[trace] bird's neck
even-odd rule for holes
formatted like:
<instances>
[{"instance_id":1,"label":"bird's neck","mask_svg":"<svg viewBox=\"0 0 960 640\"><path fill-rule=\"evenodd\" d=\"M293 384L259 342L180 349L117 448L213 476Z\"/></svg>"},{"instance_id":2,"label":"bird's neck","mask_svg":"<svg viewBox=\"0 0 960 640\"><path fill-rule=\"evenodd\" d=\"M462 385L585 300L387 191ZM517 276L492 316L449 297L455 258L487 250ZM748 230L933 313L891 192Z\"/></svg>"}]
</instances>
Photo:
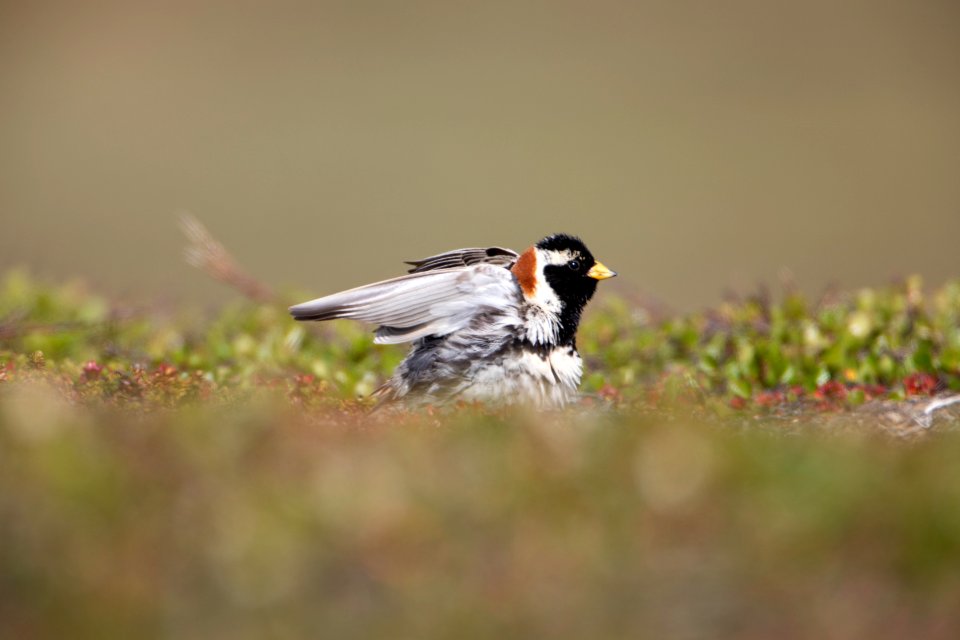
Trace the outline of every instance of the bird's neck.
<instances>
[{"instance_id":1,"label":"bird's neck","mask_svg":"<svg viewBox=\"0 0 960 640\"><path fill-rule=\"evenodd\" d=\"M554 306L543 306L528 300L523 309L525 340L536 346L574 346L576 333L583 307L574 307L561 304Z\"/></svg>"}]
</instances>

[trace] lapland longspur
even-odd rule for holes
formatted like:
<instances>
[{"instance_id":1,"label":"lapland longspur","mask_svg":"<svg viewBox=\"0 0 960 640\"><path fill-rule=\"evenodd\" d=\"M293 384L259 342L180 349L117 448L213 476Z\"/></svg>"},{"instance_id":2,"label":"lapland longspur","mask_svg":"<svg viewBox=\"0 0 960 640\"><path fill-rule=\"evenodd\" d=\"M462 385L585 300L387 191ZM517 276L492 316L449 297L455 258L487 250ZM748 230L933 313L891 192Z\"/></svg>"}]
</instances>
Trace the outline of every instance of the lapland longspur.
<instances>
[{"instance_id":1,"label":"lapland longspur","mask_svg":"<svg viewBox=\"0 0 960 640\"><path fill-rule=\"evenodd\" d=\"M579 238L561 234L548 236L520 254L501 247L458 249L410 263L408 275L347 290L291 307L290 312L296 320L354 319L379 325L373 341L383 344L413 342L412 349L389 380L374 393L383 402L400 401L407 405L442 404L457 400L503 403L530 403L542 407L560 407L575 399L582 374L582 360L576 348L575 336L583 309L596 290L597 282L617 275L595 259Z\"/></svg>"}]
</instances>

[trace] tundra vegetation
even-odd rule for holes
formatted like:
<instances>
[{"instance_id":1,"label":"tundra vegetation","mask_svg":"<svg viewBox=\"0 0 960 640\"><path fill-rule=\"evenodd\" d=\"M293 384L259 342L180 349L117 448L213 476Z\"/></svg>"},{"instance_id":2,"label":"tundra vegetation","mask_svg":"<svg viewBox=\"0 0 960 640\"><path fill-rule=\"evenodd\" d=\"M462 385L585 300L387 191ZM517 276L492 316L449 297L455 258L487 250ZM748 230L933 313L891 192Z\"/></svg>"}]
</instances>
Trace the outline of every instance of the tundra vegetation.
<instances>
[{"instance_id":1,"label":"tundra vegetation","mask_svg":"<svg viewBox=\"0 0 960 640\"><path fill-rule=\"evenodd\" d=\"M951 394L960 392L960 280L926 291L918 279L811 300L793 289L731 300L709 310L684 314L664 312L627 296L601 296L588 310L578 338L586 369L583 405L552 413L468 405L415 413L371 411L368 396L402 358L404 348L373 346L368 328L345 322L309 326L290 321L284 306L310 295L276 295L247 281L248 297L213 314L112 300L78 283L44 283L16 270L0 280L0 635L7 637L292 637L369 638L800 637L953 638L960 636L960 440Z\"/></svg>"}]
</instances>

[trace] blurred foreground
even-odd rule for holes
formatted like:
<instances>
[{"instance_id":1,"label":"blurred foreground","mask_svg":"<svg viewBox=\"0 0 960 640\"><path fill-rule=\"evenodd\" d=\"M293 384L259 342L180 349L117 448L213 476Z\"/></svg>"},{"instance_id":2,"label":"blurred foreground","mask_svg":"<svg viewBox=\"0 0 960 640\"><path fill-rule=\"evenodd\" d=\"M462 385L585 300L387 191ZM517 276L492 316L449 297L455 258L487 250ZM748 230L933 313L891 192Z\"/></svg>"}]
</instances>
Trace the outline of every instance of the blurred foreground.
<instances>
[{"instance_id":1,"label":"blurred foreground","mask_svg":"<svg viewBox=\"0 0 960 640\"><path fill-rule=\"evenodd\" d=\"M709 313L667 319L615 300L592 310L581 332L581 348L588 360L587 404L565 413L539 414L471 408L415 415L371 416L358 396L369 392L394 366L403 351L372 346L365 330L349 324L316 327L292 324L280 304L241 305L211 320L119 306L73 285L52 288L11 273L0 287L0 631L3 637L339 638L518 637L956 638L960 633L960 436L946 416L928 428L890 429L879 417L960 385L960 288L954 283L925 298L918 282L811 303L790 292L780 304L762 298L732 303Z\"/></svg>"},{"instance_id":2,"label":"blurred foreground","mask_svg":"<svg viewBox=\"0 0 960 640\"><path fill-rule=\"evenodd\" d=\"M0 428L0 514L0 623L5 637L338 638L638 637L842 638L955 638L960 631L960 575L960 439L955 434L908 447L887 442L770 437L623 414L604 416L487 416L469 412L446 419L423 417L385 426L339 416L291 413L289 407L236 405L170 415L60 414L28 419L5 412Z\"/></svg>"}]
</instances>

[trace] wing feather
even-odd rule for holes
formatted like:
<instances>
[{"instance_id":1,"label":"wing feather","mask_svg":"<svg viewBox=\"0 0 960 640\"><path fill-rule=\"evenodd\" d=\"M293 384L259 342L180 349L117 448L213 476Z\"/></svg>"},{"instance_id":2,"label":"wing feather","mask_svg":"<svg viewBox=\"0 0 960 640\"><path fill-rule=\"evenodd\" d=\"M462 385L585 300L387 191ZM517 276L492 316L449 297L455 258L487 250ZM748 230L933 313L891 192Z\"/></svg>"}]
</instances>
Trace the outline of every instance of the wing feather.
<instances>
[{"instance_id":1,"label":"wing feather","mask_svg":"<svg viewBox=\"0 0 960 640\"><path fill-rule=\"evenodd\" d=\"M490 264L507 268L511 267L516 261L519 256L516 252L506 248L498 247L491 247L487 248L464 248L450 251L416 261L409 261L405 263L412 266L408 273L417 273L435 270L470 266L478 264Z\"/></svg>"},{"instance_id":2,"label":"wing feather","mask_svg":"<svg viewBox=\"0 0 960 640\"><path fill-rule=\"evenodd\" d=\"M385 307L389 311L389 301L399 299L405 301L407 305L415 304L422 299L429 299L437 289L443 292L449 290L451 281L456 276L452 274L444 274L442 278L426 278L422 275L414 276L405 276L363 286L333 294L291 307L290 312L296 320L325 320L337 318L351 318L360 320L375 321L377 316Z\"/></svg>"},{"instance_id":3,"label":"wing feather","mask_svg":"<svg viewBox=\"0 0 960 640\"><path fill-rule=\"evenodd\" d=\"M520 295L514 276L507 269L484 262L471 266L423 271L333 294L291 307L290 312L296 320L326 320L340 318L348 318L380 325L375 341L379 343L395 343L413 340L429 335L444 335L465 326L478 314L493 309L511 308Z\"/></svg>"}]
</instances>

